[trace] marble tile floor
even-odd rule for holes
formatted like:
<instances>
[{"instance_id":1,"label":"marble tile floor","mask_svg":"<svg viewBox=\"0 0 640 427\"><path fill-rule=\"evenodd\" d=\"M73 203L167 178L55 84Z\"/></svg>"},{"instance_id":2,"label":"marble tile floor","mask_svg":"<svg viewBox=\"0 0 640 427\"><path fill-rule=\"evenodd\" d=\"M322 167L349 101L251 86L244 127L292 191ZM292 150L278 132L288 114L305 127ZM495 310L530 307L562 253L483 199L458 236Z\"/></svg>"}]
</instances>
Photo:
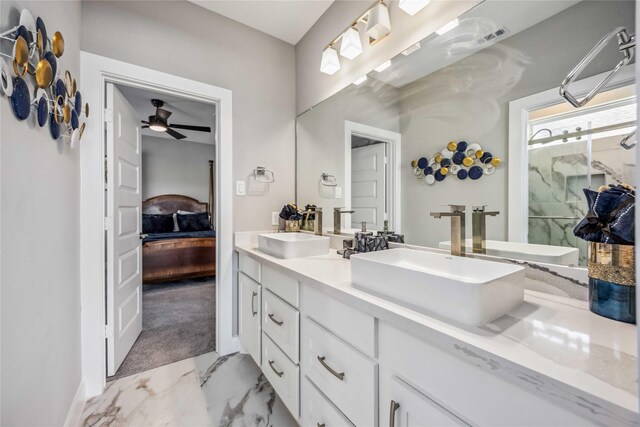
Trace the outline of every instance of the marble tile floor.
<instances>
[{"instance_id":1,"label":"marble tile floor","mask_svg":"<svg viewBox=\"0 0 640 427\"><path fill-rule=\"evenodd\" d=\"M251 426L268 427L282 427L297 426L296 422L252 359L249 355L237 353L221 357L215 351L109 382L102 396L94 397L86 403L82 418L82 426L182 426L247 427Z\"/></svg>"}]
</instances>

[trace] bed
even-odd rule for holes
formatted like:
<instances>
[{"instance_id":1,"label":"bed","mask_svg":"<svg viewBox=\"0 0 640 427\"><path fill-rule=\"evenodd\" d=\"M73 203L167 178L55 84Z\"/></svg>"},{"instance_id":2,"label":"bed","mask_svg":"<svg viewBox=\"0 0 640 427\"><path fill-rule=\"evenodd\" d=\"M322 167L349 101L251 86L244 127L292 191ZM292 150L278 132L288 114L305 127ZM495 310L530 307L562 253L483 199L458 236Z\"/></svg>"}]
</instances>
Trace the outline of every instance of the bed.
<instances>
[{"instance_id":1,"label":"bed","mask_svg":"<svg viewBox=\"0 0 640 427\"><path fill-rule=\"evenodd\" d=\"M151 233L146 235L143 240L143 283L157 283L184 279L214 276L216 271L215 256L216 239L214 230L204 230L202 231L177 231L161 233ZM161 215L171 215L180 211L199 213L208 212L208 203L202 202L187 196L179 195L160 195L145 200L142 204L142 214Z\"/></svg>"}]
</instances>

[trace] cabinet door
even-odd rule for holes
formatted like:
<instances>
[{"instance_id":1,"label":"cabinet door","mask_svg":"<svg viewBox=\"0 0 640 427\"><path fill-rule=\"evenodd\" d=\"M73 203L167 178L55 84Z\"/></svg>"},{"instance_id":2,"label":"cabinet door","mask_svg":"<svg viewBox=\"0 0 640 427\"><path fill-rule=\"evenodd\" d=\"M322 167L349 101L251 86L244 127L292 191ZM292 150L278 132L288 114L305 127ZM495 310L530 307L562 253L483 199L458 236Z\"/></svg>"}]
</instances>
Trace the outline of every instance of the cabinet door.
<instances>
[{"instance_id":1,"label":"cabinet door","mask_svg":"<svg viewBox=\"0 0 640 427\"><path fill-rule=\"evenodd\" d=\"M239 284L239 338L244 348L253 358L259 366L261 362L261 286L242 273L240 273L238 282Z\"/></svg>"},{"instance_id":2,"label":"cabinet door","mask_svg":"<svg viewBox=\"0 0 640 427\"><path fill-rule=\"evenodd\" d=\"M453 414L400 379L394 376L391 380L390 394L391 398L389 402L381 402L389 407L389 427L435 427L466 426L468 425L458 418ZM384 426L384 421L380 424Z\"/></svg>"}]
</instances>

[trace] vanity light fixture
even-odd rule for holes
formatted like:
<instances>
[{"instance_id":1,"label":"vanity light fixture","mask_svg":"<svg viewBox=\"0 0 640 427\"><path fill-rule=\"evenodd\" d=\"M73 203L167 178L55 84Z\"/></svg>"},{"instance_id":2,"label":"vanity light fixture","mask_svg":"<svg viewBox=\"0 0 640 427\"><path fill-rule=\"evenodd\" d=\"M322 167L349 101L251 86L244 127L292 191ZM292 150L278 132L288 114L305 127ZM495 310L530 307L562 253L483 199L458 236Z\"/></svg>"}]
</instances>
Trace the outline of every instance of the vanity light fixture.
<instances>
[{"instance_id":1,"label":"vanity light fixture","mask_svg":"<svg viewBox=\"0 0 640 427\"><path fill-rule=\"evenodd\" d=\"M364 75L362 76L353 82L353 84L358 85L358 86L362 84L367 81L368 78L367 75Z\"/></svg>"},{"instance_id":2,"label":"vanity light fixture","mask_svg":"<svg viewBox=\"0 0 640 427\"><path fill-rule=\"evenodd\" d=\"M458 27L460 21L456 18L443 26L435 32L439 35L442 35L452 30L457 27Z\"/></svg>"},{"instance_id":3,"label":"vanity light fixture","mask_svg":"<svg viewBox=\"0 0 640 427\"><path fill-rule=\"evenodd\" d=\"M420 49L421 45L420 42L417 42L417 43L403 51L404 52L400 52L405 56L406 56L410 55Z\"/></svg>"},{"instance_id":4,"label":"vanity light fixture","mask_svg":"<svg viewBox=\"0 0 640 427\"><path fill-rule=\"evenodd\" d=\"M385 38L391 31L391 27L388 7L383 3L385 2L381 1L373 6L369 11L367 19L366 32L370 39L370 44L374 44Z\"/></svg>"},{"instance_id":5,"label":"vanity light fixture","mask_svg":"<svg viewBox=\"0 0 640 427\"><path fill-rule=\"evenodd\" d=\"M340 64L337 52L331 44L323 51L322 56L321 62L320 71L326 74L332 75L340 69Z\"/></svg>"},{"instance_id":6,"label":"vanity light fixture","mask_svg":"<svg viewBox=\"0 0 640 427\"><path fill-rule=\"evenodd\" d=\"M414 15L425 7L430 3L430 0L399 0L399 8L408 14L412 16Z\"/></svg>"},{"instance_id":7,"label":"vanity light fixture","mask_svg":"<svg viewBox=\"0 0 640 427\"><path fill-rule=\"evenodd\" d=\"M340 55L349 59L353 59L362 53L363 49L358 30L353 26L343 33L341 40Z\"/></svg>"},{"instance_id":8,"label":"vanity light fixture","mask_svg":"<svg viewBox=\"0 0 640 427\"><path fill-rule=\"evenodd\" d=\"M388 68L392 65L391 60L387 60L389 61L384 62L374 69L377 72L382 72Z\"/></svg>"}]
</instances>

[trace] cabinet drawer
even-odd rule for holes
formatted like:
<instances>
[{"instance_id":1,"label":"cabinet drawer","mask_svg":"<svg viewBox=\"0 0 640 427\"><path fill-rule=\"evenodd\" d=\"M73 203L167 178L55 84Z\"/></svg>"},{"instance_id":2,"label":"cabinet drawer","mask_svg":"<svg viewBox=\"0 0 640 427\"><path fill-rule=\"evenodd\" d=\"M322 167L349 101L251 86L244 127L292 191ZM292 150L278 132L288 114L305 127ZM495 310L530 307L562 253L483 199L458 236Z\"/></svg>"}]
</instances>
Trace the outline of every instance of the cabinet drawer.
<instances>
[{"instance_id":1,"label":"cabinet drawer","mask_svg":"<svg viewBox=\"0 0 640 427\"><path fill-rule=\"evenodd\" d=\"M272 292L295 307L299 307L299 284L297 280L287 275L267 266L262 266L262 284Z\"/></svg>"},{"instance_id":2,"label":"cabinet drawer","mask_svg":"<svg viewBox=\"0 0 640 427\"><path fill-rule=\"evenodd\" d=\"M302 327L302 366L303 372L319 389L326 396L357 426L377 426L377 364L307 317L304 317Z\"/></svg>"},{"instance_id":3,"label":"cabinet drawer","mask_svg":"<svg viewBox=\"0 0 640 427\"><path fill-rule=\"evenodd\" d=\"M279 349L267 335L263 333L262 341L263 345L262 354L263 352L262 371L278 395L296 419L299 417L299 406L300 378L299 367L290 361L286 355Z\"/></svg>"},{"instance_id":4,"label":"cabinet drawer","mask_svg":"<svg viewBox=\"0 0 640 427\"><path fill-rule=\"evenodd\" d=\"M294 363L299 363L299 312L288 304L280 299L268 290L264 290L263 295L263 308L262 312L263 322L263 330L287 355Z\"/></svg>"},{"instance_id":5,"label":"cabinet drawer","mask_svg":"<svg viewBox=\"0 0 640 427\"><path fill-rule=\"evenodd\" d=\"M242 273L239 273L239 338L244 348L252 357L259 366L261 363L261 286L257 283Z\"/></svg>"},{"instance_id":6,"label":"cabinet drawer","mask_svg":"<svg viewBox=\"0 0 640 427\"><path fill-rule=\"evenodd\" d=\"M249 277L256 281L256 282L261 283L261 266L259 262L248 256L244 254L239 254L239 270L244 273Z\"/></svg>"},{"instance_id":7,"label":"cabinet drawer","mask_svg":"<svg viewBox=\"0 0 640 427\"><path fill-rule=\"evenodd\" d=\"M340 337L372 358L376 358L375 320L373 316L360 311L333 298L309 286L304 286L302 290L302 310L306 316L311 318L324 327Z\"/></svg>"},{"instance_id":8,"label":"cabinet drawer","mask_svg":"<svg viewBox=\"0 0 640 427\"><path fill-rule=\"evenodd\" d=\"M325 397L309 379L305 377L302 381L301 410L302 426L347 427L353 427L353 424L342 414L338 408Z\"/></svg>"}]
</instances>

